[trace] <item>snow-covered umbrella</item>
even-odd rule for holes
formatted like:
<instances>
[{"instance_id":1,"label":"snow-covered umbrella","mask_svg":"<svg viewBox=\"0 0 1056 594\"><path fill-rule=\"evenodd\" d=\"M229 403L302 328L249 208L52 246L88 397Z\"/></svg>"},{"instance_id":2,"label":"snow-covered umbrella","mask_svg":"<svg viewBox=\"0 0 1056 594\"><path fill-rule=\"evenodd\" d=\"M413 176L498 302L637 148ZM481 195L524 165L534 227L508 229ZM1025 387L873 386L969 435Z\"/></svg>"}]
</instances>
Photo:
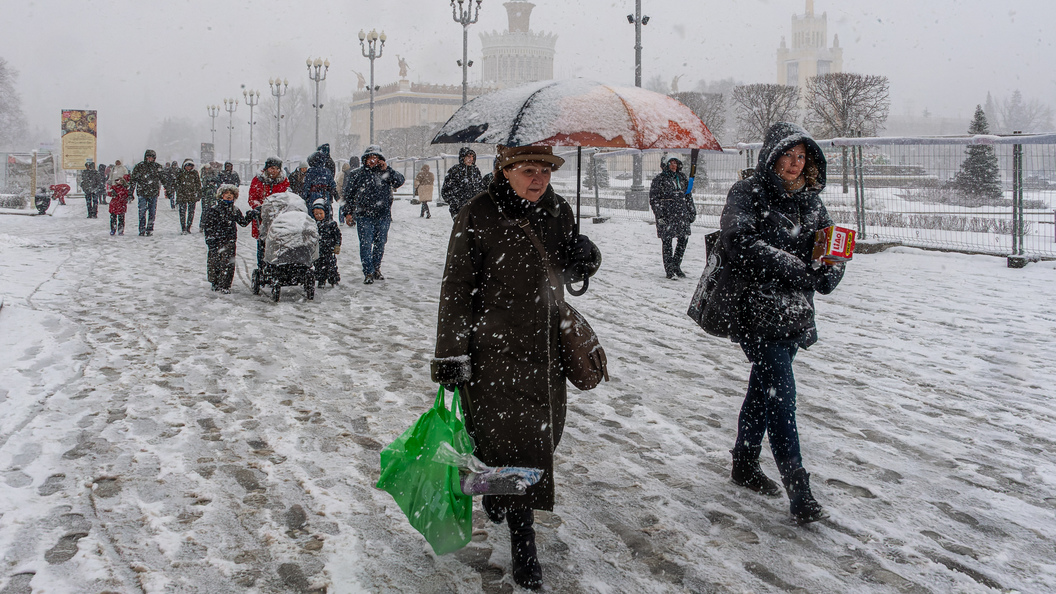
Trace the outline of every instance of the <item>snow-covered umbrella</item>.
<instances>
[{"instance_id":1,"label":"snow-covered umbrella","mask_svg":"<svg viewBox=\"0 0 1056 594\"><path fill-rule=\"evenodd\" d=\"M512 146L577 146L576 234L579 230L582 147L654 149L691 149L690 178L687 195L692 189L699 149L721 151L721 147L706 126L692 110L672 97L636 87L612 86L581 78L576 79L539 81L479 96L457 110L435 136L431 143L485 143ZM581 290L571 294L580 294L587 289L585 284Z\"/></svg>"}]
</instances>

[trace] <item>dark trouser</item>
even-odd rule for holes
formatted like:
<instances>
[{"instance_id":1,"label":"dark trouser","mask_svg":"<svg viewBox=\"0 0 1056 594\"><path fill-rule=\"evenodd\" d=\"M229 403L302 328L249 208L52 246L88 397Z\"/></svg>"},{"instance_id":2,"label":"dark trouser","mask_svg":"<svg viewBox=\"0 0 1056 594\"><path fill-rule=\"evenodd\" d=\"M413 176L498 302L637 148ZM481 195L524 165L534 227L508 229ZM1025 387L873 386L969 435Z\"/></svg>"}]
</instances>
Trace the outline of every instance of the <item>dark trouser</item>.
<instances>
[{"instance_id":1,"label":"dark trouser","mask_svg":"<svg viewBox=\"0 0 1056 594\"><path fill-rule=\"evenodd\" d=\"M209 245L207 260L207 278L214 288L223 289L231 289L235 268L236 242L230 241L223 243Z\"/></svg>"},{"instance_id":2,"label":"dark trouser","mask_svg":"<svg viewBox=\"0 0 1056 594\"><path fill-rule=\"evenodd\" d=\"M196 206L196 202L192 202L188 203L178 203L181 228L181 230L190 233L193 226Z\"/></svg>"},{"instance_id":3,"label":"dark trouser","mask_svg":"<svg viewBox=\"0 0 1056 594\"><path fill-rule=\"evenodd\" d=\"M113 236L115 233L122 234L124 233L125 223L125 214L110 214L110 231Z\"/></svg>"},{"instance_id":4,"label":"dark trouser","mask_svg":"<svg viewBox=\"0 0 1056 594\"><path fill-rule=\"evenodd\" d=\"M169 199L171 208L176 209L176 191L170 191L166 189L165 192L166 195Z\"/></svg>"},{"instance_id":5,"label":"dark trouser","mask_svg":"<svg viewBox=\"0 0 1056 594\"><path fill-rule=\"evenodd\" d=\"M98 213L99 195L93 191L91 192L85 191L85 198L88 218L97 218Z\"/></svg>"},{"instance_id":6,"label":"dark trouser","mask_svg":"<svg viewBox=\"0 0 1056 594\"><path fill-rule=\"evenodd\" d=\"M431 219L431 214L428 206L428 202L422 202L421 205L421 212L420 217L422 216L426 216L428 215Z\"/></svg>"},{"instance_id":7,"label":"dark trouser","mask_svg":"<svg viewBox=\"0 0 1056 594\"><path fill-rule=\"evenodd\" d=\"M321 284L325 282L337 283L340 279L338 272L336 256L332 252L332 248L328 248L327 253L321 253L319 258L314 262L316 281Z\"/></svg>"},{"instance_id":8,"label":"dark trouser","mask_svg":"<svg viewBox=\"0 0 1056 594\"><path fill-rule=\"evenodd\" d=\"M680 266L684 256L688 243L688 236L678 236L676 245L672 246L673 239L662 239L662 250L665 273L669 276L681 272Z\"/></svg>"},{"instance_id":9,"label":"dark trouser","mask_svg":"<svg viewBox=\"0 0 1056 594\"><path fill-rule=\"evenodd\" d=\"M802 465L802 461L795 414L796 402L796 390L792 364L799 347L791 342L746 342L741 344L743 351L753 365L744 402L740 412L735 449L761 446L764 433L768 435L773 456L783 477L787 477Z\"/></svg>"},{"instance_id":10,"label":"dark trouser","mask_svg":"<svg viewBox=\"0 0 1056 594\"><path fill-rule=\"evenodd\" d=\"M262 273L264 268L264 260L266 245L266 243L263 238L258 238L257 243L257 267Z\"/></svg>"},{"instance_id":11,"label":"dark trouser","mask_svg":"<svg viewBox=\"0 0 1056 594\"><path fill-rule=\"evenodd\" d=\"M360 243L360 253L363 271L365 276L374 274L379 268L383 258L387 235L391 222L391 218L357 218L357 230Z\"/></svg>"},{"instance_id":12,"label":"dark trouser","mask_svg":"<svg viewBox=\"0 0 1056 594\"><path fill-rule=\"evenodd\" d=\"M140 235L153 232L158 196L149 196L139 195L138 207L139 219L139 231Z\"/></svg>"}]
</instances>

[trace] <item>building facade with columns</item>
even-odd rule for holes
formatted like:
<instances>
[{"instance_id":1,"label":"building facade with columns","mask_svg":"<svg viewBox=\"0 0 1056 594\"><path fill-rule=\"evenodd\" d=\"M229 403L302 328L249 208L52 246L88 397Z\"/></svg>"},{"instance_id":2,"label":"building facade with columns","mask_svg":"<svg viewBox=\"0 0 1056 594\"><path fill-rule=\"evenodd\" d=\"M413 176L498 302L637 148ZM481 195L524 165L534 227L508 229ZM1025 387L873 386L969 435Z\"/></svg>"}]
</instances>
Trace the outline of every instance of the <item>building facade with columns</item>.
<instances>
[{"instance_id":1,"label":"building facade with columns","mask_svg":"<svg viewBox=\"0 0 1056 594\"><path fill-rule=\"evenodd\" d=\"M524 0L504 2L508 18L508 29L502 32L481 33L482 51L482 74L484 85L500 89L553 78L553 67L557 37L553 33L535 32L530 29L530 19L534 4Z\"/></svg>"},{"instance_id":2,"label":"building facade with columns","mask_svg":"<svg viewBox=\"0 0 1056 594\"><path fill-rule=\"evenodd\" d=\"M843 57L837 34L833 36L832 46L828 47L827 13L815 14L813 0L806 0L805 14L791 16L791 48L787 44L783 36L776 56L777 68L777 83L803 88L810 77L843 71Z\"/></svg>"}]
</instances>

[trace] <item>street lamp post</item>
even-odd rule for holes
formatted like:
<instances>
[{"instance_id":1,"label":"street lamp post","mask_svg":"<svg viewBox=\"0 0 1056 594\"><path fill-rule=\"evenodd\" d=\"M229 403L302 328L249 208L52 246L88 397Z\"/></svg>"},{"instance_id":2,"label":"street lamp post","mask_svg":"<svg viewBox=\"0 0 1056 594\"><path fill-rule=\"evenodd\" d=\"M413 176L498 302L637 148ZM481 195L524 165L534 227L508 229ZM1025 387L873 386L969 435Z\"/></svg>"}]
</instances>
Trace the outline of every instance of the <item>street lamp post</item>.
<instances>
[{"instance_id":1,"label":"street lamp post","mask_svg":"<svg viewBox=\"0 0 1056 594\"><path fill-rule=\"evenodd\" d=\"M216 105L208 105L207 108L209 116L211 119L211 127L212 143L215 151L215 119L219 114L220 108Z\"/></svg>"},{"instance_id":2,"label":"street lamp post","mask_svg":"<svg viewBox=\"0 0 1056 594\"><path fill-rule=\"evenodd\" d=\"M463 6L465 0L457 0L458 5L456 14L456 0L451 0L452 14L454 21L461 24L463 28L463 56L462 60L457 62L462 68L463 73L462 82L462 104L467 103L468 87L468 67L472 66L472 61L468 61L468 26L478 21L480 6L482 0L476 0L476 10L474 11L473 4L473 0L469 0L467 8Z\"/></svg>"},{"instance_id":3,"label":"street lamp post","mask_svg":"<svg viewBox=\"0 0 1056 594\"><path fill-rule=\"evenodd\" d=\"M288 87L288 80L281 80L277 77L273 79L269 79L269 86L271 90L271 94L276 98L276 104L277 108L276 117L277 126L276 135L276 156L281 159L281 121L282 117L281 110L281 97L286 94Z\"/></svg>"},{"instance_id":4,"label":"street lamp post","mask_svg":"<svg viewBox=\"0 0 1056 594\"><path fill-rule=\"evenodd\" d=\"M254 171L253 166L253 131L255 124L253 112L256 105L259 104L260 92L252 90L247 91L245 89L243 92L245 103L249 106L250 112L250 118L249 122L250 128L249 155L249 163L250 171Z\"/></svg>"},{"instance_id":5,"label":"street lamp post","mask_svg":"<svg viewBox=\"0 0 1056 594\"><path fill-rule=\"evenodd\" d=\"M642 27L648 23L650 17L642 15L641 0L635 0L635 14L627 15L628 23L635 25L635 87L642 87ZM633 156L632 175L632 185L627 197L629 202L634 202L636 209L645 210L647 201L643 184L642 157L639 152Z\"/></svg>"},{"instance_id":6,"label":"street lamp post","mask_svg":"<svg viewBox=\"0 0 1056 594\"><path fill-rule=\"evenodd\" d=\"M234 128L233 123L233 113L236 111L238 103L237 99L224 99L224 108L229 114L229 160L234 161L233 150L233 132Z\"/></svg>"},{"instance_id":7,"label":"street lamp post","mask_svg":"<svg viewBox=\"0 0 1056 594\"><path fill-rule=\"evenodd\" d=\"M308 68L309 78L315 82L315 102L312 107L315 108L315 146L319 147L319 112L323 105L319 101L319 83L326 79L326 75L329 67L329 61L317 58L313 61L310 57L306 62Z\"/></svg>"},{"instance_id":8,"label":"street lamp post","mask_svg":"<svg viewBox=\"0 0 1056 594\"><path fill-rule=\"evenodd\" d=\"M376 86L374 80L374 60L381 57L386 38L384 31L379 34L376 30L372 29L371 33L365 33L362 29L358 36L360 41L362 54L370 60L370 105L369 109L370 117L369 134L370 140L370 144L374 145L374 106ZM380 45L377 43L380 39Z\"/></svg>"}]
</instances>

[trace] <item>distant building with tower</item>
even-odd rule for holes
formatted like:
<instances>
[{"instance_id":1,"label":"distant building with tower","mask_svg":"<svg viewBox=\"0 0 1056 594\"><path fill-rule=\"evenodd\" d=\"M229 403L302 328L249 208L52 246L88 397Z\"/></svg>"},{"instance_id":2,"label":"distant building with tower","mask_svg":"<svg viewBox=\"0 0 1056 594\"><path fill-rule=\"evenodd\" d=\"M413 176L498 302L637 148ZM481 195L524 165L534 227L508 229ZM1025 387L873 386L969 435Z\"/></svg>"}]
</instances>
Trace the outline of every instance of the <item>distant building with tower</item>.
<instances>
[{"instance_id":1,"label":"distant building with tower","mask_svg":"<svg viewBox=\"0 0 1056 594\"><path fill-rule=\"evenodd\" d=\"M500 89L535 81L552 79L557 36L551 33L531 31L530 16L535 5L525 0L512 0L503 4L508 13L508 30L501 32L481 33L482 50L483 84Z\"/></svg>"},{"instance_id":2,"label":"distant building with tower","mask_svg":"<svg viewBox=\"0 0 1056 594\"><path fill-rule=\"evenodd\" d=\"M530 17L534 4L525 0L512 0L505 3L509 27L506 31L479 34L482 44L481 75L475 78L471 73L467 95L471 99L484 93L529 82L552 79L557 36L551 33L533 32L530 27ZM410 82L404 74L398 81L380 85L375 94L375 139L397 156L404 150L412 150L431 128L439 128L461 105L461 85L443 85ZM368 144L370 111L369 90L362 86L352 95L350 131L352 146L362 148ZM405 61L402 68L409 68Z\"/></svg>"},{"instance_id":3,"label":"distant building with tower","mask_svg":"<svg viewBox=\"0 0 1056 594\"><path fill-rule=\"evenodd\" d=\"M805 14L791 16L791 47L787 46L784 36L776 55L777 67L777 83L803 88L810 77L843 71L843 60L842 49L839 45L838 35L833 35L832 46L828 47L827 13L815 14L813 0L806 0Z\"/></svg>"}]
</instances>

